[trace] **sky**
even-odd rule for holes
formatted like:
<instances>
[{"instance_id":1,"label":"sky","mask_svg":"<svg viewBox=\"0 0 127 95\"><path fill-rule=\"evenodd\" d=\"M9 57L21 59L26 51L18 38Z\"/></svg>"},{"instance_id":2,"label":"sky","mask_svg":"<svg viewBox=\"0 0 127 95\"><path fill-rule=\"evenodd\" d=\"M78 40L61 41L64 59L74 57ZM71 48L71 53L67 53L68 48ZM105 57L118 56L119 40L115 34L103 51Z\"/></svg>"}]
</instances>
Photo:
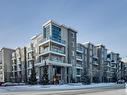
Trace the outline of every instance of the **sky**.
<instances>
[{"instance_id":1,"label":"sky","mask_svg":"<svg viewBox=\"0 0 127 95\"><path fill-rule=\"evenodd\" d=\"M77 38L78 36L78 42L82 43L89 42L96 44L100 43L105 45L109 50L120 53L122 58L123 57L127 57L127 0L0 0L0 48L5 47L11 48L15 48L26 45L30 42L30 38L36 34L43 32L41 27L43 23L50 19L52 19L61 24L64 24L73 28L78 31Z\"/></svg>"}]
</instances>

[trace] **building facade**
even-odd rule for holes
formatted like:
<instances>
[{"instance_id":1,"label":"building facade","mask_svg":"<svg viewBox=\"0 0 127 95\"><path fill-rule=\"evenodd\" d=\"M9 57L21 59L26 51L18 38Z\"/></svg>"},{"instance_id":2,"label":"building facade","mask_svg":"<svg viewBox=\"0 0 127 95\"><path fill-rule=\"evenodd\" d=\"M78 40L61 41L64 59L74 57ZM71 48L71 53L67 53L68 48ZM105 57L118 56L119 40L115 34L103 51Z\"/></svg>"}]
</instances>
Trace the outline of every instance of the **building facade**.
<instances>
[{"instance_id":1,"label":"building facade","mask_svg":"<svg viewBox=\"0 0 127 95\"><path fill-rule=\"evenodd\" d=\"M99 70L99 82L105 82L106 75L105 71L105 67L107 58L107 50L105 46L101 44L97 44L99 45L96 45L97 51L98 60Z\"/></svg>"},{"instance_id":2,"label":"building facade","mask_svg":"<svg viewBox=\"0 0 127 95\"><path fill-rule=\"evenodd\" d=\"M119 54L114 52L111 52L107 54L107 62L105 66L105 73L106 71L105 75L107 76L105 80L107 82L116 82L118 79L118 68L119 70L118 65L119 65L121 61L119 60L121 60Z\"/></svg>"},{"instance_id":3,"label":"building facade","mask_svg":"<svg viewBox=\"0 0 127 95\"><path fill-rule=\"evenodd\" d=\"M6 48L2 48L0 54L0 82L10 82L12 73L12 67L11 69L12 65L12 59L11 61L12 56L12 52L14 52L14 50L12 49Z\"/></svg>"},{"instance_id":4,"label":"building facade","mask_svg":"<svg viewBox=\"0 0 127 95\"><path fill-rule=\"evenodd\" d=\"M31 42L29 44L22 48L17 48L12 54L12 63L13 61L12 68L12 75L11 80L14 82L28 82L31 75L32 68L34 65L36 74L37 82L40 83L42 82L44 74L44 72L45 62L48 69L47 68L48 75L48 79L50 84L55 84L56 82L60 84L67 83L76 83L80 82L87 83L93 83L110 82L114 82L118 79L117 76L120 79L122 73L120 73L122 68L120 68L120 59L119 54L113 52L107 53L107 50L105 46L101 44L97 45L95 45L89 42L85 43L86 44L77 43L77 31L71 28L61 24L56 23L55 21L50 20L48 21L42 25L42 33L36 35L31 38Z\"/></svg>"},{"instance_id":5,"label":"building facade","mask_svg":"<svg viewBox=\"0 0 127 95\"><path fill-rule=\"evenodd\" d=\"M11 59L16 59L16 61L13 60L13 61L15 65L15 61L17 65L17 73L13 75L15 76L13 77L17 77L19 81L23 82L22 72L24 67L26 68L25 70L27 73L27 81L29 80L31 73L32 68L32 64L34 64L36 72L36 77L38 82L41 82L43 75L44 63L46 62L47 67L48 65L48 75L49 83L54 83L56 79L59 83L62 83L77 82L81 79L77 79L76 70L76 56L77 38L77 32L73 29L57 23L51 20L50 20L41 26L43 31L41 34L35 35L35 36L31 38L31 44L27 46L26 47L26 54L22 53L25 51L23 51L19 48L15 51L13 55L17 56L16 57ZM26 57L26 67L24 66L22 66L24 60L22 60L25 55ZM12 66L14 67L16 66Z\"/></svg>"},{"instance_id":6,"label":"building facade","mask_svg":"<svg viewBox=\"0 0 127 95\"><path fill-rule=\"evenodd\" d=\"M2 52L0 50L0 83L4 82L3 74L3 70L2 57Z\"/></svg>"},{"instance_id":7,"label":"building facade","mask_svg":"<svg viewBox=\"0 0 127 95\"><path fill-rule=\"evenodd\" d=\"M90 81L90 83L95 83L99 82L99 66L98 61L98 57L97 53L98 55L97 51L97 47L93 44L89 42L85 43L84 45L87 49L87 58L86 56L87 60L87 64L86 62L87 65L86 66L88 70L88 74Z\"/></svg>"},{"instance_id":8,"label":"building facade","mask_svg":"<svg viewBox=\"0 0 127 95\"><path fill-rule=\"evenodd\" d=\"M124 62L125 66L124 64L125 69L124 74L125 82L127 82L127 62Z\"/></svg>"},{"instance_id":9,"label":"building facade","mask_svg":"<svg viewBox=\"0 0 127 95\"><path fill-rule=\"evenodd\" d=\"M12 72L11 81L14 82L19 82L17 83L23 82L27 82L27 68L26 64L27 66L26 53L26 47L22 47L24 48L18 48L15 50L16 51L12 53L12 63L13 61L12 66Z\"/></svg>"},{"instance_id":10,"label":"building facade","mask_svg":"<svg viewBox=\"0 0 127 95\"><path fill-rule=\"evenodd\" d=\"M125 64L122 60L121 62L121 58L120 61L117 66L117 80L125 80L125 76L126 72Z\"/></svg>"}]
</instances>

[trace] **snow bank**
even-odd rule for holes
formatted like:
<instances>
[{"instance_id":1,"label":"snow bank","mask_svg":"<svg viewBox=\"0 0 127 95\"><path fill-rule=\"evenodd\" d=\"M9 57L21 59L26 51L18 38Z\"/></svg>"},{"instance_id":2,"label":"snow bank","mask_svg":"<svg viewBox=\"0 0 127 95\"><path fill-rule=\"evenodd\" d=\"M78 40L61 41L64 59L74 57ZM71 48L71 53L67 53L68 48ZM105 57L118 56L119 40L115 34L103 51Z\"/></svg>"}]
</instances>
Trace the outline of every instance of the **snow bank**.
<instances>
[{"instance_id":1,"label":"snow bank","mask_svg":"<svg viewBox=\"0 0 127 95\"><path fill-rule=\"evenodd\" d=\"M14 91L12 90L16 91L14 90L21 90L19 91L25 90L27 91L32 90L30 91L34 90L38 90L36 91L43 90L61 90L74 89L78 89L89 88L102 87L106 87L116 85L113 83L105 83L95 84L87 85L83 85L80 83L75 83L73 84L56 85L34 85L32 86L30 85L18 86L6 87L10 89L8 90Z\"/></svg>"}]
</instances>

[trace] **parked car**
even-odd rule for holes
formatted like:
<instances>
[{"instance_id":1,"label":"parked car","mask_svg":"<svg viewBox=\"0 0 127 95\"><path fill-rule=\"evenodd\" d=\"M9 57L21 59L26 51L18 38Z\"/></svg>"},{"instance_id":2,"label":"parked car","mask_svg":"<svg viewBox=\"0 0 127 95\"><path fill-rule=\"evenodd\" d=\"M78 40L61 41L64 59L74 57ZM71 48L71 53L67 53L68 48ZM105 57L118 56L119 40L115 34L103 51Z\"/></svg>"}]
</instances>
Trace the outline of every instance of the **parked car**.
<instances>
[{"instance_id":1,"label":"parked car","mask_svg":"<svg viewBox=\"0 0 127 95\"><path fill-rule=\"evenodd\" d=\"M118 79L117 84L125 84L125 80L119 80Z\"/></svg>"},{"instance_id":2,"label":"parked car","mask_svg":"<svg viewBox=\"0 0 127 95\"><path fill-rule=\"evenodd\" d=\"M4 82L0 82L0 87L3 83Z\"/></svg>"},{"instance_id":3,"label":"parked car","mask_svg":"<svg viewBox=\"0 0 127 95\"><path fill-rule=\"evenodd\" d=\"M2 86L16 86L17 84L17 83L5 82L7 83L3 83Z\"/></svg>"}]
</instances>

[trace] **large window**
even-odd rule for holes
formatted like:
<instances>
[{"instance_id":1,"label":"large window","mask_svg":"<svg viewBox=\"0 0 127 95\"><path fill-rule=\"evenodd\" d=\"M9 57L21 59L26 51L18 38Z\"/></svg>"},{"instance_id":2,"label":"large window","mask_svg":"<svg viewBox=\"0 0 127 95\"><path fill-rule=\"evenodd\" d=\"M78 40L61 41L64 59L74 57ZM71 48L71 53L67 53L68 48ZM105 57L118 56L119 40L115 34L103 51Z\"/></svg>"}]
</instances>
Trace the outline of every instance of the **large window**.
<instances>
[{"instance_id":1,"label":"large window","mask_svg":"<svg viewBox=\"0 0 127 95\"><path fill-rule=\"evenodd\" d=\"M0 66L0 69L2 69L2 66Z\"/></svg>"},{"instance_id":2,"label":"large window","mask_svg":"<svg viewBox=\"0 0 127 95\"><path fill-rule=\"evenodd\" d=\"M61 28L58 27L54 25L52 25L52 38L56 40L61 40Z\"/></svg>"},{"instance_id":3,"label":"large window","mask_svg":"<svg viewBox=\"0 0 127 95\"><path fill-rule=\"evenodd\" d=\"M43 28L43 34L44 38L48 38L50 35L50 25L48 25L48 26Z\"/></svg>"},{"instance_id":4,"label":"large window","mask_svg":"<svg viewBox=\"0 0 127 95\"><path fill-rule=\"evenodd\" d=\"M77 69L77 75L81 75L81 70L79 69Z\"/></svg>"}]
</instances>

